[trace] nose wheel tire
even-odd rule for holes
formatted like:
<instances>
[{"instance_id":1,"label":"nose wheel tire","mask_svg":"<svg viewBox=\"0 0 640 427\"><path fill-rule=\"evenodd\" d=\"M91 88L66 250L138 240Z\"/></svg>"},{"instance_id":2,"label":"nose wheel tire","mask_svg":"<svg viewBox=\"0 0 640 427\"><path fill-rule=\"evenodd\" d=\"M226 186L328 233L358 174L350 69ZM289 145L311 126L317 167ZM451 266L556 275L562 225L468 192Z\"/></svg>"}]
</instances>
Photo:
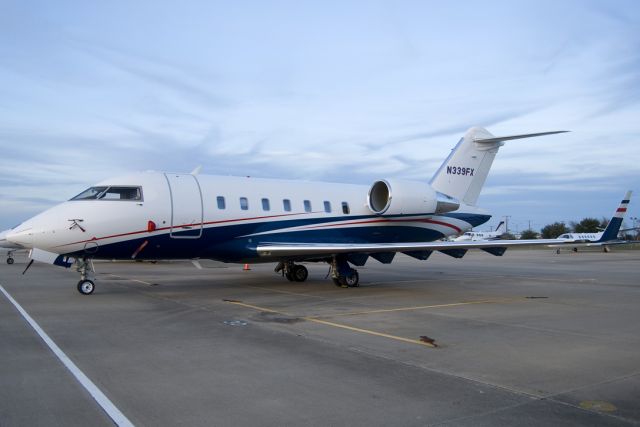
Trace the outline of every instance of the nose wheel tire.
<instances>
[{"instance_id":1,"label":"nose wheel tire","mask_svg":"<svg viewBox=\"0 0 640 427\"><path fill-rule=\"evenodd\" d=\"M6 261L8 265L14 264L14 259L10 257L6 259Z\"/></svg>"},{"instance_id":2,"label":"nose wheel tire","mask_svg":"<svg viewBox=\"0 0 640 427\"><path fill-rule=\"evenodd\" d=\"M95 285L93 281L89 280L80 280L78 283L77 288L80 293L84 295L89 295L93 293L95 289Z\"/></svg>"}]
</instances>

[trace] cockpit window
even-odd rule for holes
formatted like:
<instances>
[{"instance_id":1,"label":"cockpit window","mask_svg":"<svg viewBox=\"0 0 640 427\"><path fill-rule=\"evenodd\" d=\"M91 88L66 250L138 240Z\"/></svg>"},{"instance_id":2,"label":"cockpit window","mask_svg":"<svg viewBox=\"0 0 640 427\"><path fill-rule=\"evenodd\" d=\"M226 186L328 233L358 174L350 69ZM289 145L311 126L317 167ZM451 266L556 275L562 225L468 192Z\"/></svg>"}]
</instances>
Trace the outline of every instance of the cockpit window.
<instances>
[{"instance_id":1,"label":"cockpit window","mask_svg":"<svg viewBox=\"0 0 640 427\"><path fill-rule=\"evenodd\" d=\"M92 187L84 191L73 198L70 200L88 200L97 199L97 197L105 191L108 187L104 186L106 187Z\"/></svg>"},{"instance_id":2,"label":"cockpit window","mask_svg":"<svg viewBox=\"0 0 640 427\"><path fill-rule=\"evenodd\" d=\"M135 186L98 186L89 188L70 200L115 200L138 201L142 201L142 192L141 187Z\"/></svg>"}]
</instances>

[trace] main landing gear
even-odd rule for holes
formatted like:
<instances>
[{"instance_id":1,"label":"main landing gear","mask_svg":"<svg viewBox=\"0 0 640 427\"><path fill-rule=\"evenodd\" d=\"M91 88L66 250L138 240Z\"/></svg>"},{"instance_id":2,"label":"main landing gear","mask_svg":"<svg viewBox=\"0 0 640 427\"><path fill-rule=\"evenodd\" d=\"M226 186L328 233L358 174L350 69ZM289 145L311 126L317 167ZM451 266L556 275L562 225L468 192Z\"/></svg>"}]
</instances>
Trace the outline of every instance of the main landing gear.
<instances>
[{"instance_id":1,"label":"main landing gear","mask_svg":"<svg viewBox=\"0 0 640 427\"><path fill-rule=\"evenodd\" d=\"M281 272L285 278L290 281L303 282L307 280L308 276L308 271L306 267L302 265L296 264L292 261L285 261L278 263L275 269L275 273Z\"/></svg>"},{"instance_id":2,"label":"main landing gear","mask_svg":"<svg viewBox=\"0 0 640 427\"><path fill-rule=\"evenodd\" d=\"M331 278L335 285L344 288L355 287L359 287L359 275L357 271L350 266L345 256L339 255L327 260L331 267ZM308 271L306 267L302 265L296 264L292 261L280 261L275 268L275 273L281 273L288 281L302 282L306 281L308 277Z\"/></svg>"},{"instance_id":3,"label":"main landing gear","mask_svg":"<svg viewBox=\"0 0 640 427\"><path fill-rule=\"evenodd\" d=\"M84 295L89 295L93 293L95 289L95 279L94 275L95 271L91 259L83 258L76 260L76 269L81 275L81 280L77 283L77 288L80 293Z\"/></svg>"},{"instance_id":4,"label":"main landing gear","mask_svg":"<svg viewBox=\"0 0 640 427\"><path fill-rule=\"evenodd\" d=\"M13 251L8 251L7 256L7 258L6 263L10 265L14 264Z\"/></svg>"},{"instance_id":5,"label":"main landing gear","mask_svg":"<svg viewBox=\"0 0 640 427\"><path fill-rule=\"evenodd\" d=\"M359 275L357 271L351 267L345 257L341 256L334 256L330 263L331 267L331 278L335 285L343 288L354 287L359 287Z\"/></svg>"}]
</instances>

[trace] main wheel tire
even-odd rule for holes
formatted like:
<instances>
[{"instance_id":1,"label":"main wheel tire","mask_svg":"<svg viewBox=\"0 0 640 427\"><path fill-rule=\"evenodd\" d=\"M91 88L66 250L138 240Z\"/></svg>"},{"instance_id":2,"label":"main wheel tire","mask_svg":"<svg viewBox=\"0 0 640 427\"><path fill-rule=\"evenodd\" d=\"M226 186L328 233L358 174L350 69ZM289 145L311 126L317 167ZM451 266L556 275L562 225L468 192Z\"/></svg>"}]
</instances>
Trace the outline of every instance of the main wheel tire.
<instances>
[{"instance_id":1,"label":"main wheel tire","mask_svg":"<svg viewBox=\"0 0 640 427\"><path fill-rule=\"evenodd\" d=\"M6 261L8 265L14 264L14 259L10 257L6 259Z\"/></svg>"},{"instance_id":2,"label":"main wheel tire","mask_svg":"<svg viewBox=\"0 0 640 427\"><path fill-rule=\"evenodd\" d=\"M293 269L292 275L295 282L303 282L307 280L308 276L308 271L306 267L302 265L296 265Z\"/></svg>"},{"instance_id":3,"label":"main wheel tire","mask_svg":"<svg viewBox=\"0 0 640 427\"><path fill-rule=\"evenodd\" d=\"M578 252L578 248L576 247L574 247L573 250L573 252Z\"/></svg>"},{"instance_id":4,"label":"main wheel tire","mask_svg":"<svg viewBox=\"0 0 640 427\"><path fill-rule=\"evenodd\" d=\"M93 281L86 279L88 280L80 280L77 285L77 288L80 293L84 295L89 295L93 293L95 289L95 284Z\"/></svg>"},{"instance_id":5,"label":"main wheel tire","mask_svg":"<svg viewBox=\"0 0 640 427\"><path fill-rule=\"evenodd\" d=\"M560 248L559 250L558 248L556 251L556 254L560 254L561 252Z\"/></svg>"},{"instance_id":6,"label":"main wheel tire","mask_svg":"<svg viewBox=\"0 0 640 427\"><path fill-rule=\"evenodd\" d=\"M358 287L359 285L359 275L357 271L358 270L352 270L348 275L343 277L342 280L344 284L348 287Z\"/></svg>"}]
</instances>

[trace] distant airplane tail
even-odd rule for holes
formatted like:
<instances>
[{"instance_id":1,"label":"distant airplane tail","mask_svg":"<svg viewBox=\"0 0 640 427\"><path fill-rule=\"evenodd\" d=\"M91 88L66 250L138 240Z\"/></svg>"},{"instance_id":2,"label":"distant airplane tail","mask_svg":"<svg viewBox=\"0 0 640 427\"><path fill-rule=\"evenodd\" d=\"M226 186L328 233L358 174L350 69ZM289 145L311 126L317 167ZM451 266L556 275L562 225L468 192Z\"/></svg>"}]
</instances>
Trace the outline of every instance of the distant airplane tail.
<instances>
[{"instance_id":1,"label":"distant airplane tail","mask_svg":"<svg viewBox=\"0 0 640 427\"><path fill-rule=\"evenodd\" d=\"M466 132L430 181L431 186L437 191L458 199L468 205L475 205L499 147L503 145L504 141L567 132L559 131L496 137L483 128L479 127L473 127Z\"/></svg>"},{"instance_id":2,"label":"distant airplane tail","mask_svg":"<svg viewBox=\"0 0 640 427\"><path fill-rule=\"evenodd\" d=\"M631 197L632 191L627 191L624 198L614 213L612 217L598 242L613 240L617 239L617 236L621 226L624 217L626 213L629 202Z\"/></svg>"},{"instance_id":3,"label":"distant airplane tail","mask_svg":"<svg viewBox=\"0 0 640 427\"><path fill-rule=\"evenodd\" d=\"M495 230L495 232L501 231L501 227L505 225L505 221L501 221L498 225Z\"/></svg>"}]
</instances>

